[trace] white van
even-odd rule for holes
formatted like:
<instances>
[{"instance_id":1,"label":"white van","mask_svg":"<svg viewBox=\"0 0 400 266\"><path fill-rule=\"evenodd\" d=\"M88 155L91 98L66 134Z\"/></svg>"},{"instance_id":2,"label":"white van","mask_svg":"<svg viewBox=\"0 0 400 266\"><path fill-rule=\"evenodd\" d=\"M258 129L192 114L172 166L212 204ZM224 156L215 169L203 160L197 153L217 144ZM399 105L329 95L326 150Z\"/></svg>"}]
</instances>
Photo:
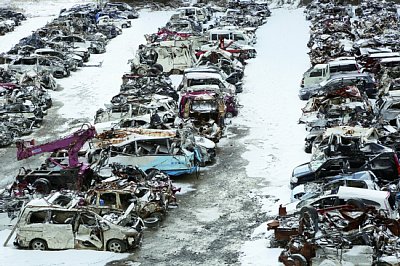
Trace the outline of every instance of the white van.
<instances>
[{"instance_id":1,"label":"white van","mask_svg":"<svg viewBox=\"0 0 400 266\"><path fill-rule=\"evenodd\" d=\"M48 205L43 199L31 201L23 210L16 225L16 237L14 243L17 247L30 248L36 250L82 248L100 250L106 250L119 253L138 246L142 238L142 230L141 226L136 225L136 229L124 227L111 223L95 213L91 211L83 209L67 209Z\"/></svg>"},{"instance_id":2,"label":"white van","mask_svg":"<svg viewBox=\"0 0 400 266\"><path fill-rule=\"evenodd\" d=\"M246 45L251 45L254 43L253 42L245 32L245 31L234 29L212 29L210 30L209 31L209 41L211 42L215 42L219 41L223 39L230 41L234 41L241 44Z\"/></svg>"},{"instance_id":3,"label":"white van","mask_svg":"<svg viewBox=\"0 0 400 266\"><path fill-rule=\"evenodd\" d=\"M178 12L180 17L183 17L192 18L200 22L205 23L208 21L208 16L206 12L202 8L190 6L191 7L182 7L177 9L177 13Z\"/></svg>"},{"instance_id":4,"label":"white van","mask_svg":"<svg viewBox=\"0 0 400 266\"><path fill-rule=\"evenodd\" d=\"M312 86L317 84L323 81L330 79L332 74L341 73L360 73L360 66L355 60L351 59L347 59L345 60L335 60L331 61L326 64L318 64L311 68L306 71L303 75L302 81L300 86L303 88Z\"/></svg>"}]
</instances>

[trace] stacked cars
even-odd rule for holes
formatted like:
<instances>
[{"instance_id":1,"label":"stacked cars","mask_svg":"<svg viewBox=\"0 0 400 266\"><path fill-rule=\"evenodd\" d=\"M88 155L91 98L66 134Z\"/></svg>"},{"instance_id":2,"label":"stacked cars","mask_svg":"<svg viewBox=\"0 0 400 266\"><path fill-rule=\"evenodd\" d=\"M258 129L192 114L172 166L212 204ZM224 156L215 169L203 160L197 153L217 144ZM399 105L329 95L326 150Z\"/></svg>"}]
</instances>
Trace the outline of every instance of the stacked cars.
<instances>
[{"instance_id":1,"label":"stacked cars","mask_svg":"<svg viewBox=\"0 0 400 266\"><path fill-rule=\"evenodd\" d=\"M55 79L66 78L83 66L94 66L86 64L90 58L90 54L104 53L109 39L113 38L122 32L122 28L130 27L130 21L119 14L125 11L129 17L138 18L133 9L126 11L124 6L122 11L115 10L119 5L110 5L100 8L96 5L88 4L85 5L78 5L68 10L62 10L59 16L42 28L38 29L29 36L22 39L6 53L0 54L0 87L1 91L0 124L0 147L11 145L15 139L29 134L36 128L40 127L47 110L52 104L51 98L47 90L56 90L58 87ZM0 16L9 15L17 22L25 18L22 14L8 10L0 10Z\"/></svg>"},{"instance_id":2,"label":"stacked cars","mask_svg":"<svg viewBox=\"0 0 400 266\"><path fill-rule=\"evenodd\" d=\"M231 23L218 18L209 7L201 6L181 8L158 33L147 35L147 43L140 45L134 58L130 60L131 72L123 74L119 93L93 115L95 127L90 125L84 126L67 136L47 143L38 144L33 141L17 141L17 158L21 160L44 153L50 153L49 158L36 169L21 168L14 182L3 195L7 202L2 209L12 214L19 211L20 203L33 195L45 198L45 203L30 202L19 212L15 245L25 248L42 249L63 249L75 247L122 252L139 245L145 228L155 226L166 217L169 209L177 206L175 194L180 190L173 185L171 177L177 176L198 175L201 167L213 164L218 155L216 145L224 136L229 120L238 115L240 105L236 95L242 91L242 80L247 59L257 56L254 48L256 27L265 23L269 10L265 4L249 3L236 7L244 17L252 15L253 20L252 29L245 28L242 17L230 18ZM109 3L101 11L93 5L76 6L68 10L62 10L59 18L47 26L23 41L23 45L13 49L14 63L23 52L25 58L39 58L44 55L58 58L64 62L63 67L84 65L91 53L101 53L105 51L100 43L110 35L95 37L93 33L108 27L118 34L123 27L119 20L134 15L123 3ZM64 244L60 245L51 233L56 228L64 228L67 233L62 236ZM226 33L215 38L211 31L207 31L210 25ZM78 27L72 32L67 31L67 22ZM57 70L51 75L60 78L62 73ZM38 229L35 234L26 234L33 227Z\"/></svg>"},{"instance_id":3,"label":"stacked cars","mask_svg":"<svg viewBox=\"0 0 400 266\"><path fill-rule=\"evenodd\" d=\"M305 151L311 154L311 160L294 168L290 181L292 203L280 207L278 219L268 222L268 229L274 230L275 234L272 244L285 248L278 259L286 265L305 265L338 262L350 262L360 265L397 265L398 261L392 257L400 253L396 244L399 234L394 228L398 223L398 209L397 194L399 190L399 181L400 169L397 140L399 126L398 121L396 85L398 76L398 42L391 32L397 30L397 10L394 4L377 1L364 1L356 8L327 1L320 0L311 2L305 10L306 16L311 22L311 36L308 44L311 67L303 75L300 85L299 98L307 101L299 122L305 124L308 134L305 140ZM339 250L343 256L335 256L333 250Z\"/></svg>"}]
</instances>

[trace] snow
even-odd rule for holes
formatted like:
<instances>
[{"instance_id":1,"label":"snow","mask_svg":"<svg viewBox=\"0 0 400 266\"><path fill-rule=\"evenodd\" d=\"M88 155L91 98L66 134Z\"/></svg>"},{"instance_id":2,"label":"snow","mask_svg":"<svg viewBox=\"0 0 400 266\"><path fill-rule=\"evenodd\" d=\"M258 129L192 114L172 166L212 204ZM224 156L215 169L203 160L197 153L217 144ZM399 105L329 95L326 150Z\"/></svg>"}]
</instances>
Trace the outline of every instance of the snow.
<instances>
[{"instance_id":1,"label":"snow","mask_svg":"<svg viewBox=\"0 0 400 266\"><path fill-rule=\"evenodd\" d=\"M301 108L305 104L298 99L299 84L302 74L309 66L308 50L306 46L309 34L309 24L305 19L302 9L274 9L271 16L266 24L256 31L258 41L255 47L257 51L257 57L249 62L245 69L244 91L240 97L240 103L244 105L239 117L234 123L248 127L250 131L248 136L243 140L249 149L241 156L249 161L246 169L248 177L264 177L265 180L258 191L252 191L262 204L262 211L272 215L277 214L279 204L290 202L289 179L293 168L309 159L303 150L305 131L303 125L298 125L297 121L301 114ZM252 240L246 242L242 249L241 264L246 265L264 265L268 260L268 265L279 265L277 260L280 249L271 249L267 247L269 241L265 238L271 233L266 231L266 225L263 223L264 231L253 233Z\"/></svg>"},{"instance_id":2,"label":"snow","mask_svg":"<svg viewBox=\"0 0 400 266\"><path fill-rule=\"evenodd\" d=\"M57 81L62 87L61 91L51 92L53 101L62 102L63 106L58 111L63 118L72 119L82 119L91 121L96 111L111 100L111 97L118 93L123 73L129 71L128 59L133 57L138 45L145 42L144 34L155 32L158 27L166 23L172 13L171 11L155 11L143 10L138 19L132 21L132 27L124 30L123 34L114 39L108 44L106 54L92 55L89 64L103 61L102 68L92 67L84 68L72 73L71 77ZM10 233L9 229L0 231L0 265L38 265L42 266L51 265L104 265L110 261L126 258L131 253L119 254L102 251L80 250L46 251L20 250L15 248L12 244L14 237L11 238L7 246L3 247L3 243ZM40 2L18 1L12 1L11 5L28 10L28 19L19 26L12 32L0 37L0 52L6 52L22 38L27 36L33 31L43 26L54 18L63 7L67 8L77 3L86 3L90 1L57 0L53 1L41 0ZM1 225L10 223L5 215L0 215ZM188 184L184 189L186 193L192 189ZM134 262L129 265L138 265ZM68 125L69 132L72 129Z\"/></svg>"},{"instance_id":3,"label":"snow","mask_svg":"<svg viewBox=\"0 0 400 266\"><path fill-rule=\"evenodd\" d=\"M121 77L125 72L129 72L130 68L128 60L133 58L139 45L145 42L144 34L155 33L160 25L165 25L173 11L153 11L145 10L140 12L140 18L132 21L132 27L123 30L123 33L109 42L106 53L98 55L91 55L89 63L99 62L103 62L101 67L87 67L71 73L72 77L56 81L63 87L62 92L58 91L52 92L53 99L63 103L63 106L59 109L59 113L63 118L88 119L91 123L97 110L109 102L113 96L119 93L120 87L122 81ZM83 104L82 99L88 99ZM63 100L68 98L68 102Z\"/></svg>"},{"instance_id":4,"label":"snow","mask_svg":"<svg viewBox=\"0 0 400 266\"><path fill-rule=\"evenodd\" d=\"M290 201L289 178L293 168L309 159L303 150L303 143L306 133L302 125L298 125L297 121L301 114L300 108L304 105L297 97L301 75L310 66L306 45L309 33L308 23L304 17L302 9L272 9L268 23L257 30L257 58L250 60L245 70L244 91L240 96L240 103L244 105L238 118L232 119L234 125L244 130L249 129L249 135L241 141L248 147L241 157L249 161L246 170L249 177L263 177L265 181L260 184L259 189L250 192L263 206L262 211L272 216L276 213L279 205ZM138 46L145 41L143 35L154 32L168 20L173 11L161 11L153 12L144 10L140 14L139 19L132 21L132 27L124 30L123 34L110 42L105 54L91 56L90 63L103 62L101 67L82 68L67 79L56 80L63 87L61 91L52 92L53 100L63 104L57 112L65 119L83 119L91 122L95 112L109 102L112 96L118 93L122 74L130 70L127 60L133 57ZM129 254L81 250L45 251L18 250L9 243L6 247L0 246L0 265L103 265L110 261L124 258ZM19 7L23 7L31 13L30 18L12 32L0 38L0 52L4 52L32 31L44 25L56 15L62 7L68 7L76 3L84 3L84 1L61 0L53 1L27 2L21 0L9 2ZM268 248L268 237L272 234L264 223L250 233L250 240L244 243L241 250L242 254L240 261L242 265L279 265L277 259L281 250ZM203 219L209 221L217 219L220 214L217 209L208 209L198 214ZM10 230L2 230L0 234L1 243L9 235ZM182 185L186 193L194 188L182 181ZM182 76L172 76L173 84L178 84ZM273 7L278 2L289 1L275 1Z\"/></svg>"}]
</instances>

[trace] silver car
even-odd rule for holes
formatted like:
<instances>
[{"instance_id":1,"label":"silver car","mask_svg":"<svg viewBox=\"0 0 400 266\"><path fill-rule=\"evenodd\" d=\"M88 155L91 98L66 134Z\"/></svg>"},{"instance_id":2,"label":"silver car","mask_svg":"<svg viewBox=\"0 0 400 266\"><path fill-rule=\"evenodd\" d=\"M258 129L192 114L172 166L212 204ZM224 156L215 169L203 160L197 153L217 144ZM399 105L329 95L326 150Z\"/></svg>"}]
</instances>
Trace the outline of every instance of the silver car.
<instances>
[{"instance_id":1,"label":"silver car","mask_svg":"<svg viewBox=\"0 0 400 266\"><path fill-rule=\"evenodd\" d=\"M52 74L56 78L61 78L66 77L70 74L63 64L58 61L52 60L48 58L39 56L31 56L29 57L22 57L15 60L11 62L8 66L9 69L20 73L24 73L32 71L37 72L47 72Z\"/></svg>"}]
</instances>

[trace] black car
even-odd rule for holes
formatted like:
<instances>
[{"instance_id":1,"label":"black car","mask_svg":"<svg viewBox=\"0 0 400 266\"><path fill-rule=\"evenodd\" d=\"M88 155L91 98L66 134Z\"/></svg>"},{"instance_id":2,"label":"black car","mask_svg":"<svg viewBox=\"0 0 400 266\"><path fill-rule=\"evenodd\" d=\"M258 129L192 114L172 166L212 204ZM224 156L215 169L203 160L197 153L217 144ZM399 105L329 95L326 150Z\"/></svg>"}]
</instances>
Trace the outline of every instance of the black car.
<instances>
[{"instance_id":1,"label":"black car","mask_svg":"<svg viewBox=\"0 0 400 266\"><path fill-rule=\"evenodd\" d=\"M378 89L376 85L375 81L372 76L366 73L349 73L347 74L340 74L332 75L331 78L318 84L319 85L309 87L301 88L299 92L299 98L302 100L308 100L309 98L324 94L330 91L348 86L357 86L361 92L365 92L369 98L375 98L378 93Z\"/></svg>"},{"instance_id":2,"label":"black car","mask_svg":"<svg viewBox=\"0 0 400 266\"><path fill-rule=\"evenodd\" d=\"M384 152L377 155L371 156L362 155L345 157L346 156L341 156L319 161L314 161L302 164L294 168L290 182L291 190L298 185L309 182L322 181L327 177L334 176L343 173L352 173L360 171L369 170L373 172L381 183L398 179L400 166L396 152Z\"/></svg>"}]
</instances>

